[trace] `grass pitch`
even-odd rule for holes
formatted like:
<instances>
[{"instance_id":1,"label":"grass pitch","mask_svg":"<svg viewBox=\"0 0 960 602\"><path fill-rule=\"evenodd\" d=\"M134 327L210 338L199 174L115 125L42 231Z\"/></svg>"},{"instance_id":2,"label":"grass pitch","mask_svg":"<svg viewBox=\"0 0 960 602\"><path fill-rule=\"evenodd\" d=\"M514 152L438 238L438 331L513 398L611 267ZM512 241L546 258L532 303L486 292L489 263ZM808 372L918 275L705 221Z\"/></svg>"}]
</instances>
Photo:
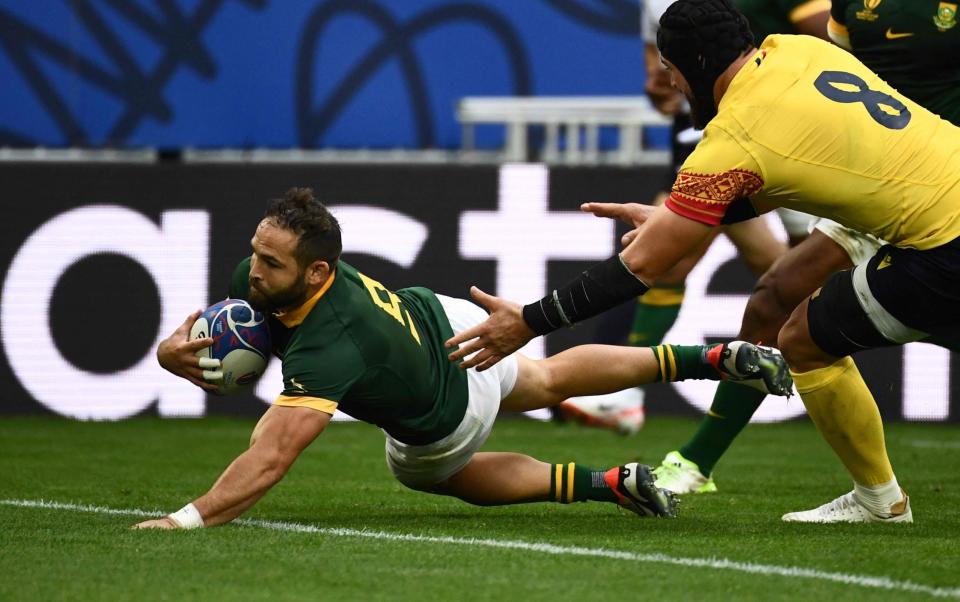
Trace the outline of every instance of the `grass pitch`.
<instances>
[{"instance_id":1,"label":"grass pitch","mask_svg":"<svg viewBox=\"0 0 960 602\"><path fill-rule=\"evenodd\" d=\"M188 532L130 531L139 511L172 511L204 492L245 444L255 421L214 418L181 421L137 419L119 423L82 423L46 418L0 419L0 600L525 600L633 600L655 596L673 599L905 599L960 598L960 478L960 428L899 423L887 426L888 445L899 478L912 497L914 525L801 525L781 523L780 514L824 503L851 488L845 472L809 422L750 426L717 469L718 494L684 497L678 520L644 520L604 503L477 508L455 500L406 490L392 478L383 461L383 436L367 424L335 423L303 454L288 476L246 517L280 522L243 524ZM694 430L693 420L653 418L637 437L627 438L578 426L502 420L485 449L522 451L551 462L573 461L599 468L635 459L655 464Z\"/></svg>"}]
</instances>

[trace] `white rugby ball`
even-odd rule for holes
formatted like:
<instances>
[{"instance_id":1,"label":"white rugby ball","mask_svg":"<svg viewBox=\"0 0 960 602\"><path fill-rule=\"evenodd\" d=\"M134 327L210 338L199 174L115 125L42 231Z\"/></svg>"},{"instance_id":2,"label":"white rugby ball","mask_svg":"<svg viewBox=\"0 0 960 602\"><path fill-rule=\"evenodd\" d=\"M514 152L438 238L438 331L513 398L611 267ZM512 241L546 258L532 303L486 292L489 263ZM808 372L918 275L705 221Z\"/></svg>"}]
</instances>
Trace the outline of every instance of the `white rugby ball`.
<instances>
[{"instance_id":1,"label":"white rugby ball","mask_svg":"<svg viewBox=\"0 0 960 602\"><path fill-rule=\"evenodd\" d=\"M195 322L191 329L190 339L212 337L213 344L196 352L196 356L219 359L223 378L218 383L217 393L223 395L233 394L252 385L265 371L271 353L269 330L264 316L252 308L244 299L226 299L207 308Z\"/></svg>"}]
</instances>

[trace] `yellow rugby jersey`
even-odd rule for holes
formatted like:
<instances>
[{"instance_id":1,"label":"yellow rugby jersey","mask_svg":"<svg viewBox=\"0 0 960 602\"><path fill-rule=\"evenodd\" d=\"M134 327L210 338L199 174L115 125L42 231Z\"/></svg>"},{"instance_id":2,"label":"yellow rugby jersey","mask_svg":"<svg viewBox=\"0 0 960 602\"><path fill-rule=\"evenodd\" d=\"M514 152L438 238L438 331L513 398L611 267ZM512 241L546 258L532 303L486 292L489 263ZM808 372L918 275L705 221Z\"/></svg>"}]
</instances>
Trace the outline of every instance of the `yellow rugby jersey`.
<instances>
[{"instance_id":1,"label":"yellow rugby jersey","mask_svg":"<svg viewBox=\"0 0 960 602\"><path fill-rule=\"evenodd\" d=\"M757 53L734 77L700 143L681 168L666 205L674 212L702 223L719 225L733 201L748 197L759 212L781 206L828 218L857 230L871 233L897 246L930 249L960 237L960 129L899 94L848 52L810 36L769 35Z\"/></svg>"}]
</instances>

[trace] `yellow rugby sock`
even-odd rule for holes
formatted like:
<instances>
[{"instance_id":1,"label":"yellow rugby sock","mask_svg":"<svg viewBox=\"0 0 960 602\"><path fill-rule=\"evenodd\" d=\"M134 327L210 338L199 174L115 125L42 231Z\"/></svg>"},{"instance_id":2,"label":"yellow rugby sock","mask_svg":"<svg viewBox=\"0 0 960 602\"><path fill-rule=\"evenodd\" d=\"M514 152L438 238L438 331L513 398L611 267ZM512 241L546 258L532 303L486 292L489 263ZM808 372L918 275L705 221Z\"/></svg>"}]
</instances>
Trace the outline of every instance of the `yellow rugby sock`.
<instances>
[{"instance_id":1,"label":"yellow rugby sock","mask_svg":"<svg viewBox=\"0 0 960 602\"><path fill-rule=\"evenodd\" d=\"M884 484L895 478L886 452L882 421L875 400L862 378L852 358L848 356L828 367L801 373L791 372L796 386L811 418L822 435L835 451L857 483L866 486Z\"/></svg>"}]
</instances>

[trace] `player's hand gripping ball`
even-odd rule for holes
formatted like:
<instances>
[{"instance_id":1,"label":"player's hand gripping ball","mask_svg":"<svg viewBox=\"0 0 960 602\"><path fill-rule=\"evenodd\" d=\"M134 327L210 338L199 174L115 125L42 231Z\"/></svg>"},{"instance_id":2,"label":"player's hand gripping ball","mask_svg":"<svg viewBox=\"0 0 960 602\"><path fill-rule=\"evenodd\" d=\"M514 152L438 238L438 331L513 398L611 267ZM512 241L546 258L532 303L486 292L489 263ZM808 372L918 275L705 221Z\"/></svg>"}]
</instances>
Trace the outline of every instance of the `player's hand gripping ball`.
<instances>
[{"instance_id":1,"label":"player's hand gripping ball","mask_svg":"<svg viewBox=\"0 0 960 602\"><path fill-rule=\"evenodd\" d=\"M190 333L190 340L210 336L214 341L212 345L196 352L197 357L218 359L221 366L206 379L218 385L217 393L223 395L235 393L252 384L264 373L270 356L270 340L268 327L264 316L252 308L244 299L226 299L207 308L195 322Z\"/></svg>"}]
</instances>

